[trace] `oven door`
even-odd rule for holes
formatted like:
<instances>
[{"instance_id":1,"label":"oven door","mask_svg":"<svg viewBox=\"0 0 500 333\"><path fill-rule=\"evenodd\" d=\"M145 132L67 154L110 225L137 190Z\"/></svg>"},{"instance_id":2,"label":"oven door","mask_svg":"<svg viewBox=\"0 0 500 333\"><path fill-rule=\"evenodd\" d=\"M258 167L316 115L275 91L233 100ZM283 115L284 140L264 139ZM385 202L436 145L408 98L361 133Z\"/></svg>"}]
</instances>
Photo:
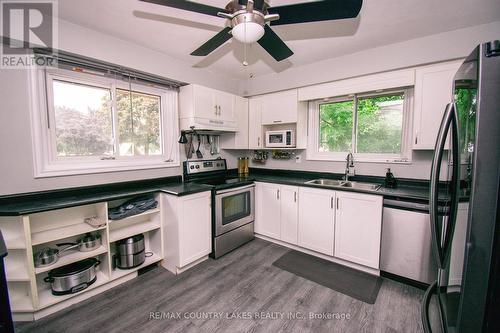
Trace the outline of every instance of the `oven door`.
<instances>
[{"instance_id":1,"label":"oven door","mask_svg":"<svg viewBox=\"0 0 500 333\"><path fill-rule=\"evenodd\" d=\"M254 221L254 189L255 185L251 184L243 187L234 188L225 190L217 191L215 197L215 234L218 236L246 224Z\"/></svg>"}]
</instances>

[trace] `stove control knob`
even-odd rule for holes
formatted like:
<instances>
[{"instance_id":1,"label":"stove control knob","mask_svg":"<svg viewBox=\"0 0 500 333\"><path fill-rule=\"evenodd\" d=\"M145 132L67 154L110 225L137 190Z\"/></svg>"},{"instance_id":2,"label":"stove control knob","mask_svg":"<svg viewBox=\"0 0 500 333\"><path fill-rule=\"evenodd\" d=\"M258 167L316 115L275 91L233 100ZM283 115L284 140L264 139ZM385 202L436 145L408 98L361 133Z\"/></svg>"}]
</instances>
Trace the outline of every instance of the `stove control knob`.
<instances>
[{"instance_id":1,"label":"stove control knob","mask_svg":"<svg viewBox=\"0 0 500 333\"><path fill-rule=\"evenodd\" d=\"M194 166L192 165L191 164L190 169L194 169Z\"/></svg>"},{"instance_id":2,"label":"stove control knob","mask_svg":"<svg viewBox=\"0 0 500 333\"><path fill-rule=\"evenodd\" d=\"M199 169L201 167L198 165L196 165L196 169Z\"/></svg>"}]
</instances>

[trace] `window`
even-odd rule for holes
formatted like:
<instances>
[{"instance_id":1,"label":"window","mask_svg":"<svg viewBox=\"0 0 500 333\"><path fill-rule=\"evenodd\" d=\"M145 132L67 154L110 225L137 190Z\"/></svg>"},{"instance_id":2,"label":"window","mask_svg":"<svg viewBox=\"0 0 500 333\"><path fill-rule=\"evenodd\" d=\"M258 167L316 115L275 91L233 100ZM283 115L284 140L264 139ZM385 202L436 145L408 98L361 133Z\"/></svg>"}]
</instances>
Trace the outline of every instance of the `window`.
<instances>
[{"instance_id":1,"label":"window","mask_svg":"<svg viewBox=\"0 0 500 333\"><path fill-rule=\"evenodd\" d=\"M38 103L33 103L33 124L36 176L41 177L125 170L130 170L178 166L178 152L176 139L178 130L177 119L177 92L166 88L128 82L102 76L59 69L39 69L33 72L32 82Z\"/></svg>"},{"instance_id":2,"label":"window","mask_svg":"<svg viewBox=\"0 0 500 333\"><path fill-rule=\"evenodd\" d=\"M308 150L308 159L327 160L344 160L347 153L352 152L357 160L365 161L396 162L405 162L409 160L408 145L406 141L410 109L411 89L383 92L372 94L360 94L310 102L309 131L317 135L309 135Z\"/></svg>"}]
</instances>

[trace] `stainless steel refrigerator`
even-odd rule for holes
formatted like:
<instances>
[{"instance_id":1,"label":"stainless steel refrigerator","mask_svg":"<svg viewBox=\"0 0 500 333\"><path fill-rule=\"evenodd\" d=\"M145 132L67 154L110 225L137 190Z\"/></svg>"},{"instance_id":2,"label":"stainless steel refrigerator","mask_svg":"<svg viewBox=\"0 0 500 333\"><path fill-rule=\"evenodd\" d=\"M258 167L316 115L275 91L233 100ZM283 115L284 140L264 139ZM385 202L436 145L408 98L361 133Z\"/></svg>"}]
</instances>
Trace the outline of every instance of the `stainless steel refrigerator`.
<instances>
[{"instance_id":1,"label":"stainless steel refrigerator","mask_svg":"<svg viewBox=\"0 0 500 333\"><path fill-rule=\"evenodd\" d=\"M495 41L480 45L467 57L455 75L453 100L447 105L438 135L433 158L430 185L430 217L433 255L438 265L437 279L426 292L422 304L422 324L425 332L478 332L491 331L493 323L491 319L498 316L490 312L499 299L494 297L495 285L500 278L498 274L498 240L499 226L500 139L500 41ZM459 203L468 203L468 215L461 231L456 228ZM461 278L450 278L457 270L457 257Z\"/></svg>"}]
</instances>

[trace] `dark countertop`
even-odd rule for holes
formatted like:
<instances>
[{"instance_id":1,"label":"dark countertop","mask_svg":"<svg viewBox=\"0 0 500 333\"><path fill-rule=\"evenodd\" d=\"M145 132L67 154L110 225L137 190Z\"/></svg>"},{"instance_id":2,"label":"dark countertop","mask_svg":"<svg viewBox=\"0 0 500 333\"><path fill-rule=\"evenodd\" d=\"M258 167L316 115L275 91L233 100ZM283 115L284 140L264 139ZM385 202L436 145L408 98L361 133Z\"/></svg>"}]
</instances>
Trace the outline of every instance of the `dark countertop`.
<instances>
[{"instance_id":1,"label":"dark countertop","mask_svg":"<svg viewBox=\"0 0 500 333\"><path fill-rule=\"evenodd\" d=\"M85 187L30 193L0 197L0 216L16 216L95 203L120 199L135 196L163 192L171 195L182 196L211 190L213 186L190 183L183 183L180 176L164 178ZM398 180L398 187L393 189L382 186L378 191L362 190L358 189L312 185L304 182L320 178L341 179L341 174L282 170L260 169L251 168L248 180L296 186L305 186L315 188L323 188L338 191L347 191L381 195L388 199L406 201L410 201L427 204L429 197L429 186L427 181L402 179ZM365 182L383 184L383 178L370 176L356 176L351 180ZM236 177L235 170L230 170L230 174Z\"/></svg>"},{"instance_id":2,"label":"dark countertop","mask_svg":"<svg viewBox=\"0 0 500 333\"><path fill-rule=\"evenodd\" d=\"M162 192L173 195L182 196L211 190L212 186L188 183L182 183L176 176L175 181L169 180L155 183L150 181L144 182L127 182L118 187L114 186L107 186L92 187L68 190L56 191L28 194L6 198L0 198L0 216L14 216L31 214L51 210L59 209L100 202L120 199L135 196Z\"/></svg>"},{"instance_id":3,"label":"dark countertop","mask_svg":"<svg viewBox=\"0 0 500 333\"><path fill-rule=\"evenodd\" d=\"M380 195L397 199L423 200L428 201L429 195L429 188L424 186L399 185L397 188L386 188L382 185L377 191L356 189L339 187L323 186L304 183L319 177L303 177L287 176L265 175L255 175L248 177L260 182L265 182L276 183L285 185L300 186L328 189L338 191L344 191L365 193L369 194ZM379 181L378 184L382 184ZM332 179L336 179L331 177L330 177Z\"/></svg>"}]
</instances>

